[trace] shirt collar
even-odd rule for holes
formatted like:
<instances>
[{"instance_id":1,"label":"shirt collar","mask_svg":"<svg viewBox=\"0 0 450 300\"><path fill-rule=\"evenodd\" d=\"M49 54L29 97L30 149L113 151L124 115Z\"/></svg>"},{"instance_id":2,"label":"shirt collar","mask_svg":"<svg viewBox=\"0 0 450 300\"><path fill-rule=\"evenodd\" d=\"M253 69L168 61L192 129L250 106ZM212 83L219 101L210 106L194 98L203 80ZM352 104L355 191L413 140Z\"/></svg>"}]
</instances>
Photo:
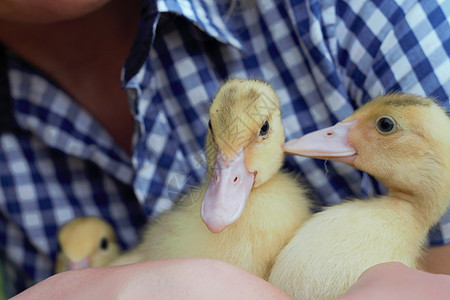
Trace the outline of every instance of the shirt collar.
<instances>
[{"instance_id":1,"label":"shirt collar","mask_svg":"<svg viewBox=\"0 0 450 300\"><path fill-rule=\"evenodd\" d=\"M196 0L192 1L182 0L175 1L171 0L158 0L157 3L158 10L161 12L171 12L182 16L193 22L193 24L210 36L223 43L231 45L238 49L242 49L242 45L233 31L234 20L232 10L235 9L231 3L240 2L238 1L222 1L229 4L228 5L220 4L221 1L212 1Z\"/></svg>"},{"instance_id":2,"label":"shirt collar","mask_svg":"<svg viewBox=\"0 0 450 300\"><path fill-rule=\"evenodd\" d=\"M31 132L45 144L62 152L93 162L106 172L125 183L130 183L132 179L131 161L128 155L90 114L86 111L45 74L10 51L6 55L8 77L14 79L9 86L9 94L12 100L13 119L18 128Z\"/></svg>"},{"instance_id":3,"label":"shirt collar","mask_svg":"<svg viewBox=\"0 0 450 300\"><path fill-rule=\"evenodd\" d=\"M211 37L222 43L230 45L238 49L242 50L243 46L239 40L237 35L233 29L237 16L231 12L233 9L232 4L226 5L217 3L214 1L194 0L196 1L178 0L142 0L142 4L139 27L129 56L126 60L122 75L123 86L134 76L135 76L144 63L147 58L155 36L157 24L162 13L172 13L186 18L194 25ZM235 3L231 0L230 3Z\"/></svg>"}]
</instances>

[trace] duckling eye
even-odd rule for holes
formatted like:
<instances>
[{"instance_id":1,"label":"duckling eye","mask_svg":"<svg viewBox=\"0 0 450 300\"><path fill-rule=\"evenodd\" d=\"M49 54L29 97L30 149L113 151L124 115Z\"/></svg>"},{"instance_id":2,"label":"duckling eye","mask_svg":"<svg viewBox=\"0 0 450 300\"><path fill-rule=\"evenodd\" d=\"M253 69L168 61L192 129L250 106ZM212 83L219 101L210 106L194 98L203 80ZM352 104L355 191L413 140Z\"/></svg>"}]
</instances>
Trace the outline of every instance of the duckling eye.
<instances>
[{"instance_id":1,"label":"duckling eye","mask_svg":"<svg viewBox=\"0 0 450 300\"><path fill-rule=\"evenodd\" d=\"M269 130L269 122L266 120L260 130L260 131L259 135L262 136L264 136L268 134Z\"/></svg>"},{"instance_id":2,"label":"duckling eye","mask_svg":"<svg viewBox=\"0 0 450 300\"><path fill-rule=\"evenodd\" d=\"M100 242L100 247L102 250L106 250L108 247L108 240L106 238L102 238Z\"/></svg>"},{"instance_id":3,"label":"duckling eye","mask_svg":"<svg viewBox=\"0 0 450 300\"><path fill-rule=\"evenodd\" d=\"M212 125L211 126L211 122L210 119L208 125L210 132L211 130L211 134L213 134Z\"/></svg>"},{"instance_id":4,"label":"duckling eye","mask_svg":"<svg viewBox=\"0 0 450 300\"><path fill-rule=\"evenodd\" d=\"M395 122L392 118L387 116L382 116L384 117L380 117L376 122L376 127L379 132L384 134L389 133L391 133L395 128Z\"/></svg>"}]
</instances>

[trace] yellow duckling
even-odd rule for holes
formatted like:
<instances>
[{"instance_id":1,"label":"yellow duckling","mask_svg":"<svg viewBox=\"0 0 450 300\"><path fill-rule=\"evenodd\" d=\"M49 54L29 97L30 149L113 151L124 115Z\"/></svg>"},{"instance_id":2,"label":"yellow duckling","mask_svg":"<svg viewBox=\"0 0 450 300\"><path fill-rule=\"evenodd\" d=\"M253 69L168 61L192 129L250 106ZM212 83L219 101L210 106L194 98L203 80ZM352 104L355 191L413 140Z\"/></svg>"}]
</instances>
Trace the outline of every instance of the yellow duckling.
<instances>
[{"instance_id":1,"label":"yellow duckling","mask_svg":"<svg viewBox=\"0 0 450 300\"><path fill-rule=\"evenodd\" d=\"M280 171L284 158L283 148L284 132L280 116L279 100L271 87L266 82L251 80L229 80L220 89L214 99L210 108L210 120L206 143L206 153L208 168L208 182L191 191L181 199L181 203L174 209L162 215L149 225L141 243L133 250L112 263L114 265L150 260L180 257L204 257L222 260L238 266L262 277L267 277L275 257L290 239L298 228L310 215L309 203L304 190L293 176Z\"/></svg>"},{"instance_id":2,"label":"yellow duckling","mask_svg":"<svg viewBox=\"0 0 450 300\"><path fill-rule=\"evenodd\" d=\"M101 218L93 217L78 217L63 225L58 233L58 240L60 248L57 258L55 269L56 273L62 272L68 270L89 267L96 267L105 266L120 254L121 248L117 243L115 233L111 225Z\"/></svg>"},{"instance_id":3,"label":"yellow duckling","mask_svg":"<svg viewBox=\"0 0 450 300\"><path fill-rule=\"evenodd\" d=\"M279 255L268 280L297 299L330 299L342 295L367 268L380 263L394 261L403 263L412 268L419 268L428 231L444 214L450 201L450 119L442 108L430 99L406 94L391 94L373 100L358 110L348 118L332 127L314 132L285 144L285 152L299 155L344 162L372 175L383 183L389 190L388 195L373 198L366 201L353 201L328 208L314 216L302 226L291 241Z\"/></svg>"}]
</instances>

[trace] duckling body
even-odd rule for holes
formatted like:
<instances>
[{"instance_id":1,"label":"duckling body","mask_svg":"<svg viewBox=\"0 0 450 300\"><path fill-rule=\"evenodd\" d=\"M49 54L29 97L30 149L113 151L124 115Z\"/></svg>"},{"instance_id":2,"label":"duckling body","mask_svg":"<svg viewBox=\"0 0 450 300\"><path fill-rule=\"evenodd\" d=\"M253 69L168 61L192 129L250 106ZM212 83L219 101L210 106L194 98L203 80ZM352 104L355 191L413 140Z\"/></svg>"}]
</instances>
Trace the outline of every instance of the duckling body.
<instances>
[{"instance_id":1,"label":"duckling body","mask_svg":"<svg viewBox=\"0 0 450 300\"><path fill-rule=\"evenodd\" d=\"M344 294L366 269L380 263L394 261L403 263L412 268L420 268L420 262L429 229L441 218L450 202L450 136L448 131L450 120L443 110L431 100L411 95L389 95L375 99L338 125L311 134L285 145L287 151L295 154L345 162L373 175L388 187L390 194L362 201L356 199L328 208L314 216L304 224L278 256L270 275L269 281L297 299L332 299Z\"/></svg>"},{"instance_id":2,"label":"duckling body","mask_svg":"<svg viewBox=\"0 0 450 300\"><path fill-rule=\"evenodd\" d=\"M209 173L207 182L188 192L174 209L158 217L150 223L144 234L142 243L112 263L115 265L150 260L181 257L204 257L222 260L243 268L266 279L275 257L286 244L301 224L310 217L309 202L305 194L305 190L293 176L284 173L279 170L283 160L282 144L285 140L280 118L279 102L270 86L263 82L250 80L230 80L220 89L213 102L210 112L211 120L207 140L206 153ZM249 185L244 206L234 203L245 194L241 184ZM258 116L255 120L251 113L262 105L269 109L257 110ZM252 178L250 183L246 183L245 175ZM248 104L254 102L255 106Z\"/></svg>"},{"instance_id":3,"label":"duckling body","mask_svg":"<svg viewBox=\"0 0 450 300\"><path fill-rule=\"evenodd\" d=\"M310 221L305 223L300 230L282 251L277 259L270 276L269 281L296 299L333 299L345 293L366 269L377 264L390 261L400 262L412 268L417 268L428 230L423 229L415 223L413 208L406 202L388 203L389 199L380 198L367 201L350 202L333 207L315 215Z\"/></svg>"},{"instance_id":4,"label":"duckling body","mask_svg":"<svg viewBox=\"0 0 450 300\"><path fill-rule=\"evenodd\" d=\"M114 230L110 224L103 219L96 217L77 217L62 226L58 233L58 240L60 249L58 253L55 269L56 273L62 272L68 270L89 267L100 267L105 266L114 259L120 255L121 248L117 242Z\"/></svg>"},{"instance_id":5,"label":"duckling body","mask_svg":"<svg viewBox=\"0 0 450 300\"><path fill-rule=\"evenodd\" d=\"M206 185L201 186L198 190L190 191L188 195L184 196L180 205L173 210L157 218L148 228L144 235L142 243L135 249L118 260L113 264L123 264L141 261L181 257L204 257L218 259L238 266L262 277L267 277L269 269L273 263L273 259L292 236L296 230L309 215L308 206L298 205L298 199L305 196L300 190L297 182L288 174L278 173L267 183L254 189L250 194L247 205L241 217L234 223L218 234L210 232L200 218L201 201L206 190ZM276 195L273 191L277 191Z\"/></svg>"}]
</instances>

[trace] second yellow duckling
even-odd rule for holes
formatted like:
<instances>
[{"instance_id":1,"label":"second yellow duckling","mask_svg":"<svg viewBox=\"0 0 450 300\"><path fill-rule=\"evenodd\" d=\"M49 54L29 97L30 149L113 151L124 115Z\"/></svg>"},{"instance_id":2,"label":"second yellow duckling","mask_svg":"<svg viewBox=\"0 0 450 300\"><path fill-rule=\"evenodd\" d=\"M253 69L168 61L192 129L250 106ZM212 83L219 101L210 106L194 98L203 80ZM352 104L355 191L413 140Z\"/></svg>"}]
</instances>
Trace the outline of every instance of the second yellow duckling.
<instances>
[{"instance_id":1,"label":"second yellow duckling","mask_svg":"<svg viewBox=\"0 0 450 300\"><path fill-rule=\"evenodd\" d=\"M58 232L59 251L55 268L56 273L62 272L68 270L89 267L100 267L105 266L118 256L121 252L121 248L117 242L115 231L111 225L102 218L90 216L91 217L78 217L64 224Z\"/></svg>"},{"instance_id":2,"label":"second yellow duckling","mask_svg":"<svg viewBox=\"0 0 450 300\"><path fill-rule=\"evenodd\" d=\"M282 147L284 140L284 130L281 122L279 101L273 89L265 82L253 80L240 80L234 79L227 82L219 89L210 107L210 120L206 143L206 153L208 168L208 182L191 191L181 199L181 203L174 209L162 215L149 225L143 237L143 241L135 249L114 261L113 265L123 264L141 261L180 257L203 257L219 259L241 267L259 276L266 278L275 257L301 224L310 217L309 202L297 179L280 171L284 158Z\"/></svg>"},{"instance_id":3,"label":"second yellow duckling","mask_svg":"<svg viewBox=\"0 0 450 300\"><path fill-rule=\"evenodd\" d=\"M328 208L314 216L302 226L291 241L279 255L268 280L297 299L331 299L342 295L367 268L380 263L393 261L402 263L412 268L418 268L429 229L436 224L445 212L450 202L450 119L442 108L432 100L407 94L392 94L374 99L348 118L332 127L308 134L303 137L285 144L285 150L289 153L344 162L372 175L383 183L389 190L388 195L362 201L353 201Z\"/></svg>"}]
</instances>

